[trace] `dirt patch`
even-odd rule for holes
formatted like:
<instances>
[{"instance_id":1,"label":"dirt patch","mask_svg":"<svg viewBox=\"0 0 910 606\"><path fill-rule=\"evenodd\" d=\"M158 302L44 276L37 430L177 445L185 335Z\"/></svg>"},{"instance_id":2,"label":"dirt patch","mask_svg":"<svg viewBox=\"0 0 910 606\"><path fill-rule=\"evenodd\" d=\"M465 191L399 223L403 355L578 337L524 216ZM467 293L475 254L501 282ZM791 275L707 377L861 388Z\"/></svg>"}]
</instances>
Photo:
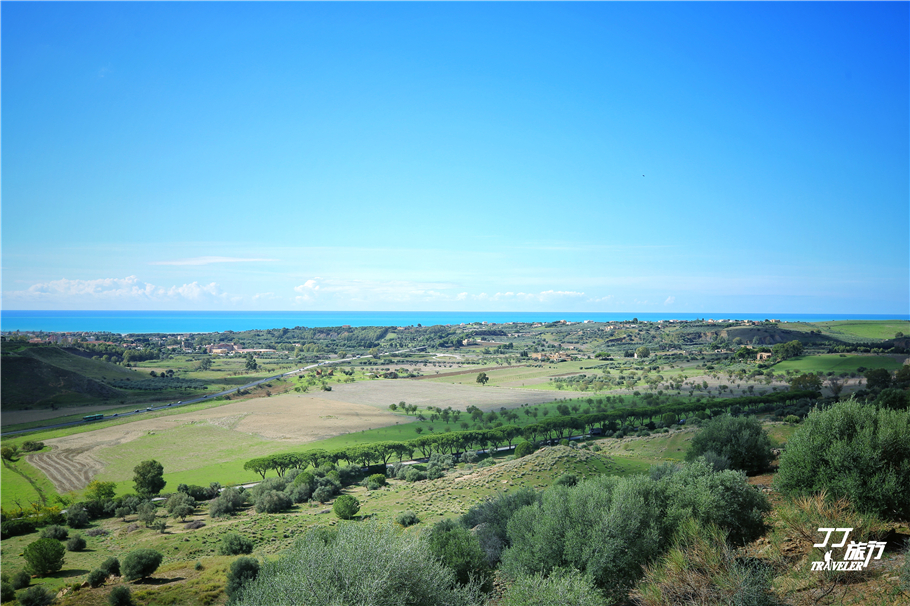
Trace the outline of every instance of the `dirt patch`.
<instances>
[{"instance_id":1,"label":"dirt patch","mask_svg":"<svg viewBox=\"0 0 910 606\"><path fill-rule=\"evenodd\" d=\"M478 374L482 372L507 369L524 368L526 365L518 365L514 366L505 366L482 368L477 368L466 370L435 374L429 374L418 377L412 377L408 380L420 380L445 377L469 374Z\"/></svg>"},{"instance_id":2,"label":"dirt patch","mask_svg":"<svg viewBox=\"0 0 910 606\"><path fill-rule=\"evenodd\" d=\"M375 407L312 395L287 394L268 398L252 399L205 410L146 419L45 441L53 451L29 456L29 462L45 473L61 493L84 488L99 472L125 457L124 445L143 437L145 442L157 434L163 444L169 444L168 440L189 437L186 432L194 433L194 426L201 426L208 441L202 440L208 457L220 448L232 448L258 438L271 441L278 440L293 444L301 444L346 433L395 424L401 417ZM170 463L169 469L190 468L194 458L203 456L191 449L164 449L149 454L157 458L176 457L175 452L182 452L181 460ZM227 433L212 434L216 429Z\"/></svg>"},{"instance_id":3,"label":"dirt patch","mask_svg":"<svg viewBox=\"0 0 910 606\"><path fill-rule=\"evenodd\" d=\"M430 406L449 407L463 411L469 406L473 405L485 410L497 409L501 407L511 408L526 404L537 404L553 401L566 395L559 392L474 385L466 385L428 381L392 380L365 381L348 384L333 385L332 391L320 393L318 398L343 401L372 406L385 409L392 403L397 404L402 401L422 407Z\"/></svg>"}]
</instances>

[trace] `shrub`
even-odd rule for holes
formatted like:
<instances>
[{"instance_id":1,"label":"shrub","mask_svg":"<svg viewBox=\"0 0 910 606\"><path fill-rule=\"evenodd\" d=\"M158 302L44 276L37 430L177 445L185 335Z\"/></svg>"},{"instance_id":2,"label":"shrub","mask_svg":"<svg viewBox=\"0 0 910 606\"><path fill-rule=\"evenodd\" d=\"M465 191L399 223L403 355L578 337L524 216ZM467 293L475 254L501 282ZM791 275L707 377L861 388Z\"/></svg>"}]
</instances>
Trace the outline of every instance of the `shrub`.
<instances>
[{"instance_id":1,"label":"shrub","mask_svg":"<svg viewBox=\"0 0 910 606\"><path fill-rule=\"evenodd\" d=\"M713 451L708 451L703 454L702 458L712 467L714 471L723 471L730 468L730 460L726 457L718 454Z\"/></svg>"},{"instance_id":2,"label":"shrub","mask_svg":"<svg viewBox=\"0 0 910 606\"><path fill-rule=\"evenodd\" d=\"M35 531L35 525L30 521L22 519L12 519L14 520L3 521L0 525L0 536L3 539L29 534Z\"/></svg>"},{"instance_id":3,"label":"shrub","mask_svg":"<svg viewBox=\"0 0 910 606\"><path fill-rule=\"evenodd\" d=\"M226 592L229 598L233 598L244 585L256 579L260 570L260 564L255 558L245 557L240 557L232 563L227 576L227 581Z\"/></svg>"},{"instance_id":4,"label":"shrub","mask_svg":"<svg viewBox=\"0 0 910 606\"><path fill-rule=\"evenodd\" d=\"M468 450L462 454L460 460L465 463L469 464L473 464L477 461L479 457L475 450Z\"/></svg>"},{"instance_id":5,"label":"shrub","mask_svg":"<svg viewBox=\"0 0 910 606\"><path fill-rule=\"evenodd\" d=\"M187 530L193 530L201 528L207 524L201 520L195 520L185 524L184 527Z\"/></svg>"},{"instance_id":6,"label":"shrub","mask_svg":"<svg viewBox=\"0 0 910 606\"><path fill-rule=\"evenodd\" d=\"M40 534L41 538L46 538L58 540L66 540L68 537L68 531L65 527L57 525L51 525L44 528Z\"/></svg>"},{"instance_id":7,"label":"shrub","mask_svg":"<svg viewBox=\"0 0 910 606\"><path fill-rule=\"evenodd\" d=\"M789 439L786 450L781 456L779 472L774 483L782 493L792 496L807 495L825 490L830 498L846 497L862 513L874 513L886 519L907 519L910 515L910 439L910 410L902 411L883 409L864 405L852 399L833 404L830 409L812 411Z\"/></svg>"},{"instance_id":8,"label":"shrub","mask_svg":"<svg viewBox=\"0 0 910 606\"><path fill-rule=\"evenodd\" d=\"M380 474L376 473L378 474L373 474L368 477L368 481L376 484L379 486L385 486L387 482L384 474Z\"/></svg>"},{"instance_id":9,"label":"shrub","mask_svg":"<svg viewBox=\"0 0 910 606\"><path fill-rule=\"evenodd\" d=\"M694 515L698 524L706 525L714 523L729 533L731 543L743 544L757 538L764 530L763 514L770 510L767 498L746 483L744 474L732 471L716 473L702 460L678 468L662 468L651 477L642 475L620 478L613 476L597 476L572 487L554 486L543 492L540 503L518 509L508 521L507 532L511 545L502 554L503 570L510 576L541 574L548 575L556 568L573 568L587 575L613 599L622 599L641 575L642 568L669 547L667 540L685 519ZM588 540L592 536L598 537L597 541Z\"/></svg>"},{"instance_id":10,"label":"shrub","mask_svg":"<svg viewBox=\"0 0 910 606\"><path fill-rule=\"evenodd\" d=\"M770 589L770 571L768 567L737 559L735 552L726 544L724 532L713 525L703 527L689 518L679 529L673 546L660 560L646 569L645 577L639 587L640 603L644 606L667 606L684 603L691 603L706 606L748 605L753 606L774 606L780 603Z\"/></svg>"},{"instance_id":11,"label":"shrub","mask_svg":"<svg viewBox=\"0 0 910 606\"><path fill-rule=\"evenodd\" d=\"M17 590L25 588L29 586L31 582L31 575L27 572L23 570L18 572L13 575L10 581L12 586L14 590Z\"/></svg>"},{"instance_id":12,"label":"shrub","mask_svg":"<svg viewBox=\"0 0 910 606\"><path fill-rule=\"evenodd\" d=\"M125 521L126 517L132 513L132 510L128 507L117 507L115 510L115 517L119 518Z\"/></svg>"},{"instance_id":13,"label":"shrub","mask_svg":"<svg viewBox=\"0 0 910 606\"><path fill-rule=\"evenodd\" d=\"M237 533L230 532L223 535L218 550L219 555L228 555L228 556L253 553L254 543L249 539Z\"/></svg>"},{"instance_id":14,"label":"shrub","mask_svg":"<svg viewBox=\"0 0 910 606\"><path fill-rule=\"evenodd\" d=\"M511 544L507 534L507 524L512 515L521 508L537 502L539 494L530 488L522 488L510 493L499 493L494 497L472 506L461 518L461 522L465 527L470 529L477 538L490 566L495 566L500 560L502 551Z\"/></svg>"},{"instance_id":15,"label":"shrub","mask_svg":"<svg viewBox=\"0 0 910 606\"><path fill-rule=\"evenodd\" d=\"M106 529L98 527L99 528L92 528L85 532L86 536L92 537L105 536L110 533Z\"/></svg>"},{"instance_id":16,"label":"shrub","mask_svg":"<svg viewBox=\"0 0 910 606\"><path fill-rule=\"evenodd\" d=\"M116 585L108 595L108 602L109 606L134 606L130 590L126 585Z\"/></svg>"},{"instance_id":17,"label":"shrub","mask_svg":"<svg viewBox=\"0 0 910 606\"><path fill-rule=\"evenodd\" d=\"M194 570L199 571L205 570L204 569L204 567L201 561L197 561L194 566Z\"/></svg>"},{"instance_id":18,"label":"shrub","mask_svg":"<svg viewBox=\"0 0 910 606\"><path fill-rule=\"evenodd\" d=\"M66 515L67 525L75 529L85 528L89 522L89 516L84 506L80 503L75 503L68 507Z\"/></svg>"},{"instance_id":19,"label":"shrub","mask_svg":"<svg viewBox=\"0 0 910 606\"><path fill-rule=\"evenodd\" d=\"M209 507L209 512L212 517L227 517L245 504L246 500L245 496L236 489L232 488L228 488L221 492L221 495L212 501Z\"/></svg>"},{"instance_id":20,"label":"shrub","mask_svg":"<svg viewBox=\"0 0 910 606\"><path fill-rule=\"evenodd\" d=\"M293 504L291 500L285 493L274 490L270 490L260 495L256 501L255 506L257 513L277 513L290 508Z\"/></svg>"},{"instance_id":21,"label":"shrub","mask_svg":"<svg viewBox=\"0 0 910 606\"><path fill-rule=\"evenodd\" d=\"M264 563L257 577L234 594L234 603L243 606L269 604L306 604L310 606L326 606L338 604L360 604L365 606L383 604L402 604L405 595L408 604L460 606L480 606L479 591L475 586L456 586L453 572L437 561L429 551L426 540L419 533L403 532L397 527L376 522L342 524L327 541L324 533L307 532L285 556Z\"/></svg>"},{"instance_id":22,"label":"shrub","mask_svg":"<svg viewBox=\"0 0 910 606\"><path fill-rule=\"evenodd\" d=\"M569 486L569 487L574 486L578 483L578 478L575 474L567 473L558 478L555 483L556 485Z\"/></svg>"},{"instance_id":23,"label":"shrub","mask_svg":"<svg viewBox=\"0 0 910 606\"><path fill-rule=\"evenodd\" d=\"M436 523L430 531L428 541L430 552L455 573L457 581L462 584L466 584L473 579L485 586L491 582L492 571L487 561L484 553L476 537L463 526L450 518Z\"/></svg>"},{"instance_id":24,"label":"shrub","mask_svg":"<svg viewBox=\"0 0 910 606\"><path fill-rule=\"evenodd\" d=\"M799 417L795 415L787 415L784 419L785 422L792 424L798 424L800 421L800 417Z\"/></svg>"},{"instance_id":25,"label":"shrub","mask_svg":"<svg viewBox=\"0 0 910 606\"><path fill-rule=\"evenodd\" d=\"M49 592L43 585L36 585L19 594L18 599L20 606L49 606L54 600L54 595Z\"/></svg>"},{"instance_id":26,"label":"shrub","mask_svg":"<svg viewBox=\"0 0 910 606\"><path fill-rule=\"evenodd\" d=\"M65 551L64 546L59 542L53 539L41 538L25 547L23 554L26 563L26 570L33 575L40 576L59 571L63 566Z\"/></svg>"},{"instance_id":27,"label":"shrub","mask_svg":"<svg viewBox=\"0 0 910 606\"><path fill-rule=\"evenodd\" d=\"M36 441L32 441L30 440L23 443L20 448L24 452L33 452L42 450L45 446L44 442Z\"/></svg>"},{"instance_id":28,"label":"shrub","mask_svg":"<svg viewBox=\"0 0 910 606\"><path fill-rule=\"evenodd\" d=\"M195 510L195 499L188 494L181 492L177 492L169 497L165 504L165 508L171 516L183 520Z\"/></svg>"},{"instance_id":29,"label":"shrub","mask_svg":"<svg viewBox=\"0 0 910 606\"><path fill-rule=\"evenodd\" d=\"M128 581L138 579L143 579L153 574L160 564L163 558L162 554L154 550L148 549L139 549L129 553L125 556L121 566L124 578Z\"/></svg>"},{"instance_id":30,"label":"shrub","mask_svg":"<svg viewBox=\"0 0 910 606\"><path fill-rule=\"evenodd\" d=\"M68 539L66 545L66 550L73 552L80 552L84 550L86 546L86 541L81 535L77 534Z\"/></svg>"},{"instance_id":31,"label":"shrub","mask_svg":"<svg viewBox=\"0 0 910 606\"><path fill-rule=\"evenodd\" d=\"M312 497L315 501L322 503L329 501L334 495L334 491L330 488L326 486L319 487L313 492Z\"/></svg>"},{"instance_id":32,"label":"shrub","mask_svg":"<svg viewBox=\"0 0 910 606\"><path fill-rule=\"evenodd\" d=\"M120 576L120 565L119 560L115 557L108 557L98 568L107 575Z\"/></svg>"},{"instance_id":33,"label":"shrub","mask_svg":"<svg viewBox=\"0 0 910 606\"><path fill-rule=\"evenodd\" d=\"M758 473L767 469L773 459L770 440L755 417L734 417L727 415L722 415L705 424L693 437L685 459L691 461L710 451L729 460L731 469L740 470L750 473Z\"/></svg>"},{"instance_id":34,"label":"shrub","mask_svg":"<svg viewBox=\"0 0 910 606\"><path fill-rule=\"evenodd\" d=\"M89 573L87 577L87 581L91 587L96 588L102 585L106 581L107 576L102 570L98 569L94 569Z\"/></svg>"},{"instance_id":35,"label":"shrub","mask_svg":"<svg viewBox=\"0 0 910 606\"><path fill-rule=\"evenodd\" d=\"M352 518L360 509L360 503L356 498L350 495L341 495L336 500L333 506L334 513L341 519L348 520Z\"/></svg>"},{"instance_id":36,"label":"shrub","mask_svg":"<svg viewBox=\"0 0 910 606\"><path fill-rule=\"evenodd\" d=\"M514 453L516 458L520 458L533 453L536 449L533 443L529 441L525 441L518 444L516 448Z\"/></svg>"},{"instance_id":37,"label":"shrub","mask_svg":"<svg viewBox=\"0 0 910 606\"><path fill-rule=\"evenodd\" d=\"M419 518L414 512L410 510L405 511L400 513L396 517L396 523L404 527L408 527L416 524L420 522Z\"/></svg>"},{"instance_id":38,"label":"shrub","mask_svg":"<svg viewBox=\"0 0 910 606\"><path fill-rule=\"evenodd\" d=\"M412 466L407 469L404 476L404 479L409 482L415 482L427 479L426 478L426 474Z\"/></svg>"},{"instance_id":39,"label":"shrub","mask_svg":"<svg viewBox=\"0 0 910 606\"><path fill-rule=\"evenodd\" d=\"M15 591L10 583L6 581L2 581L0 584L0 602L8 602L14 600L16 595Z\"/></svg>"},{"instance_id":40,"label":"shrub","mask_svg":"<svg viewBox=\"0 0 910 606\"><path fill-rule=\"evenodd\" d=\"M513 584L506 589L499 606L606 606L607 602L589 579L574 570L559 570L548 576L539 575L522 575L515 579Z\"/></svg>"}]
</instances>

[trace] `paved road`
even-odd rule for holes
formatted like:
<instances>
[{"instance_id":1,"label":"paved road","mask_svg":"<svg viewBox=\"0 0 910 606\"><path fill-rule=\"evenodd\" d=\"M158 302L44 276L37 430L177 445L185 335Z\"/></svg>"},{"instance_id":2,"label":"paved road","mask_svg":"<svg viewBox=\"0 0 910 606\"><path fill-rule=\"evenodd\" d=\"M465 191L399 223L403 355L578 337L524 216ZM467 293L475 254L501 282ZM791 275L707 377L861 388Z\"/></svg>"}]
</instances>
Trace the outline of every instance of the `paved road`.
<instances>
[{"instance_id":1,"label":"paved road","mask_svg":"<svg viewBox=\"0 0 910 606\"><path fill-rule=\"evenodd\" d=\"M217 393L166 404L161 406L138 409L133 412L119 413L112 415L105 415L104 420L109 420L140 415L145 413L176 408L187 405L202 402L247 389L252 388L264 383L281 378L298 374L322 366L349 362L369 357L369 355L362 355L349 358L323 361L284 373L260 379L239 387L226 390ZM83 425L95 422L79 420L70 422L54 424L2 433L2 437L6 437L38 431ZM381 355L395 355L425 349L425 347L419 347L385 353Z\"/></svg>"}]
</instances>

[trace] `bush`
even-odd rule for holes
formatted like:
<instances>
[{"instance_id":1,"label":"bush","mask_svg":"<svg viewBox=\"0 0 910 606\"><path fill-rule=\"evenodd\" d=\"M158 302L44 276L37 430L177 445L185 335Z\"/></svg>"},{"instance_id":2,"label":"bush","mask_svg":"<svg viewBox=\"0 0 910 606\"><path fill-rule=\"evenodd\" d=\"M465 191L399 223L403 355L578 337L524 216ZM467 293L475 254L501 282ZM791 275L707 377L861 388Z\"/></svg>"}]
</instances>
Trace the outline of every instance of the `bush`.
<instances>
[{"instance_id":1,"label":"bush","mask_svg":"<svg viewBox=\"0 0 910 606\"><path fill-rule=\"evenodd\" d=\"M360 503L356 498L350 495L341 495L336 500L333 506L334 513L341 519L348 520L352 518L360 509Z\"/></svg>"},{"instance_id":2,"label":"bush","mask_svg":"<svg viewBox=\"0 0 910 606\"><path fill-rule=\"evenodd\" d=\"M64 547L60 542L53 539L41 538L25 547L23 556L26 562L26 570L30 573L37 576L41 576L59 571L63 566L65 551Z\"/></svg>"},{"instance_id":3,"label":"bush","mask_svg":"<svg viewBox=\"0 0 910 606\"><path fill-rule=\"evenodd\" d=\"M538 493L530 488L522 488L507 494L501 493L491 499L486 500L471 507L461 518L462 525L472 530L485 554L488 564L493 568L500 560L502 551L511 544L507 535L507 524L512 515L520 509L537 502L539 498Z\"/></svg>"},{"instance_id":4,"label":"bush","mask_svg":"<svg viewBox=\"0 0 910 606\"><path fill-rule=\"evenodd\" d=\"M426 478L426 474L412 466L410 466L406 471L404 475L404 479L409 482L415 482L427 479Z\"/></svg>"},{"instance_id":5,"label":"bush","mask_svg":"<svg viewBox=\"0 0 910 606\"><path fill-rule=\"evenodd\" d=\"M739 470L754 474L766 470L773 459L770 440L755 417L733 417L726 414L713 419L702 427L693 438L686 456L686 461L691 461L710 451L729 460L731 469Z\"/></svg>"},{"instance_id":6,"label":"bush","mask_svg":"<svg viewBox=\"0 0 910 606\"><path fill-rule=\"evenodd\" d=\"M108 557L98 568L107 575L120 576L120 564L118 559L114 557Z\"/></svg>"},{"instance_id":7,"label":"bush","mask_svg":"<svg viewBox=\"0 0 910 606\"><path fill-rule=\"evenodd\" d=\"M466 528L454 520L446 519L435 524L430 531L428 542L431 553L456 574L457 581L462 584L466 584L473 579L482 585L489 585L492 577L492 570L476 537L469 532Z\"/></svg>"},{"instance_id":8,"label":"bush","mask_svg":"<svg viewBox=\"0 0 910 606\"><path fill-rule=\"evenodd\" d=\"M41 538L46 538L58 540L66 540L68 537L68 531L65 527L57 525L51 525L44 528L40 534Z\"/></svg>"},{"instance_id":9,"label":"bush","mask_svg":"<svg viewBox=\"0 0 910 606\"><path fill-rule=\"evenodd\" d=\"M852 399L833 404L829 409L812 411L789 439L786 451L782 454L775 484L782 493L792 496L813 494L825 490L831 499L845 497L862 513L873 513L886 519L907 519L910 515L910 436L910 410L901 411L884 409L864 405Z\"/></svg>"},{"instance_id":10,"label":"bush","mask_svg":"<svg viewBox=\"0 0 910 606\"><path fill-rule=\"evenodd\" d=\"M244 505L246 501L245 496L236 489L232 488L228 488L223 491L220 496L213 500L209 506L209 512L212 517L228 517L235 511Z\"/></svg>"},{"instance_id":11,"label":"bush","mask_svg":"<svg viewBox=\"0 0 910 606\"><path fill-rule=\"evenodd\" d=\"M223 535L218 548L218 554L231 556L233 555L248 554L252 553L255 544L250 540L237 533L230 532Z\"/></svg>"},{"instance_id":12,"label":"bush","mask_svg":"<svg viewBox=\"0 0 910 606\"><path fill-rule=\"evenodd\" d=\"M416 524L420 522L419 518L414 512L410 510L405 511L400 513L396 517L396 523L404 527L408 527Z\"/></svg>"},{"instance_id":13,"label":"bush","mask_svg":"<svg viewBox=\"0 0 910 606\"><path fill-rule=\"evenodd\" d=\"M111 606L134 606L130 590L126 585L116 585L108 595L108 604Z\"/></svg>"},{"instance_id":14,"label":"bush","mask_svg":"<svg viewBox=\"0 0 910 606\"><path fill-rule=\"evenodd\" d=\"M169 497L165 504L165 508L171 516L183 520L193 512L195 508L195 499L188 494L181 492L177 492Z\"/></svg>"},{"instance_id":15,"label":"bush","mask_svg":"<svg viewBox=\"0 0 910 606\"><path fill-rule=\"evenodd\" d=\"M520 458L533 453L536 449L533 443L529 441L525 441L518 444L516 448L514 453L516 458Z\"/></svg>"},{"instance_id":16,"label":"bush","mask_svg":"<svg viewBox=\"0 0 910 606\"><path fill-rule=\"evenodd\" d=\"M155 572L163 559L163 555L155 550L147 549L139 549L129 553L125 556L121 566L124 578L128 581L146 578Z\"/></svg>"},{"instance_id":17,"label":"bush","mask_svg":"<svg viewBox=\"0 0 910 606\"><path fill-rule=\"evenodd\" d=\"M285 556L264 563L257 577L234 594L234 603L243 606L269 604L306 604L310 606L327 606L339 604L358 604L364 606L405 603L402 596L407 596L407 605L479 606L481 602L477 587L454 586L454 573L437 561L429 551L426 540L418 533L403 532L397 527L374 522L341 524L336 532L330 535L314 532L307 532Z\"/></svg>"},{"instance_id":18,"label":"bush","mask_svg":"<svg viewBox=\"0 0 910 606\"><path fill-rule=\"evenodd\" d=\"M233 598L244 585L256 579L260 570L260 563L254 558L246 557L242 557L232 562L227 578L226 592L229 598Z\"/></svg>"},{"instance_id":19,"label":"bush","mask_svg":"<svg viewBox=\"0 0 910 606\"><path fill-rule=\"evenodd\" d=\"M87 544L85 539L80 535L76 534L68 539L66 545L66 550L73 552L80 552L85 549Z\"/></svg>"},{"instance_id":20,"label":"bush","mask_svg":"<svg viewBox=\"0 0 910 606\"><path fill-rule=\"evenodd\" d=\"M105 581L108 575L105 574L102 570L98 569L94 569L89 573L87 577L87 581L92 588L96 588L102 585Z\"/></svg>"},{"instance_id":21,"label":"bush","mask_svg":"<svg viewBox=\"0 0 910 606\"><path fill-rule=\"evenodd\" d=\"M205 527L206 523L200 520L195 520L185 524L184 527L187 530L193 530Z\"/></svg>"},{"instance_id":22,"label":"bush","mask_svg":"<svg viewBox=\"0 0 910 606\"><path fill-rule=\"evenodd\" d=\"M29 586L31 582L31 575L27 572L23 570L18 572L13 575L10 581L12 586L14 590L17 590L25 588Z\"/></svg>"},{"instance_id":23,"label":"bush","mask_svg":"<svg viewBox=\"0 0 910 606\"><path fill-rule=\"evenodd\" d=\"M330 487L324 486L319 487L313 492L312 497L316 501L323 503L329 501L334 495L334 491Z\"/></svg>"},{"instance_id":24,"label":"bush","mask_svg":"<svg viewBox=\"0 0 910 606\"><path fill-rule=\"evenodd\" d=\"M367 479L368 481L376 484L379 486L385 486L387 482L385 474L371 474Z\"/></svg>"},{"instance_id":25,"label":"bush","mask_svg":"<svg viewBox=\"0 0 910 606\"><path fill-rule=\"evenodd\" d=\"M42 450L45 446L44 442L37 441L33 441L29 440L24 442L20 447L20 450L24 452L33 452Z\"/></svg>"},{"instance_id":26,"label":"bush","mask_svg":"<svg viewBox=\"0 0 910 606\"><path fill-rule=\"evenodd\" d=\"M83 504L79 503L75 503L68 507L66 515L67 525L74 529L80 529L86 527L89 523L89 516Z\"/></svg>"},{"instance_id":27,"label":"bush","mask_svg":"<svg viewBox=\"0 0 910 606\"><path fill-rule=\"evenodd\" d=\"M517 510L508 521L507 532L511 545L502 554L503 570L510 576L549 574L556 568L573 568L585 574L613 599L622 599L642 574L642 568L669 547L668 539L687 518L694 515L698 524L716 524L728 533L731 542L740 545L755 539L764 531L763 514L771 509L765 496L747 484L743 473L731 471L716 473L702 460L678 468L662 468L651 477L642 475L625 477L597 476L570 488L555 485L543 492L540 502ZM592 536L598 537L597 541L588 540Z\"/></svg>"},{"instance_id":28,"label":"bush","mask_svg":"<svg viewBox=\"0 0 910 606\"><path fill-rule=\"evenodd\" d=\"M500 606L606 606L607 602L590 580L574 570L559 570L548 576L538 574L518 576L508 588L499 603Z\"/></svg>"},{"instance_id":29,"label":"bush","mask_svg":"<svg viewBox=\"0 0 910 606\"><path fill-rule=\"evenodd\" d=\"M0 584L0 602L8 602L14 600L16 595L15 591L10 583L6 581L2 581Z\"/></svg>"},{"instance_id":30,"label":"bush","mask_svg":"<svg viewBox=\"0 0 910 606\"><path fill-rule=\"evenodd\" d=\"M29 534L35 531L35 525L30 521L22 519L14 519L12 520L4 521L0 526L0 536L4 540L8 538Z\"/></svg>"},{"instance_id":31,"label":"bush","mask_svg":"<svg viewBox=\"0 0 910 606\"><path fill-rule=\"evenodd\" d=\"M54 595L49 592L43 585L35 585L19 595L18 599L20 606L49 606L54 600Z\"/></svg>"},{"instance_id":32,"label":"bush","mask_svg":"<svg viewBox=\"0 0 910 606\"><path fill-rule=\"evenodd\" d=\"M476 451L472 450L466 450L461 456L460 461L468 464L472 464L477 461L479 457Z\"/></svg>"},{"instance_id":33,"label":"bush","mask_svg":"<svg viewBox=\"0 0 910 606\"><path fill-rule=\"evenodd\" d=\"M291 507L293 504L291 500L285 493L274 490L270 490L260 495L256 501L255 506L257 513L278 513Z\"/></svg>"},{"instance_id":34,"label":"bush","mask_svg":"<svg viewBox=\"0 0 910 606\"><path fill-rule=\"evenodd\" d=\"M567 473L558 478L555 483L556 485L567 486L575 486L578 482L578 478L575 474Z\"/></svg>"},{"instance_id":35,"label":"bush","mask_svg":"<svg viewBox=\"0 0 910 606\"><path fill-rule=\"evenodd\" d=\"M751 606L774 606L780 603L771 591L770 583L771 575L768 567L758 564L750 564L745 560L737 559L735 552L726 544L724 532L712 525L704 527L690 519L683 524L678 531L673 547L656 563L646 569L644 581L639 586L641 606L667 606L684 603L690 603L708 606L746 605Z\"/></svg>"}]
</instances>

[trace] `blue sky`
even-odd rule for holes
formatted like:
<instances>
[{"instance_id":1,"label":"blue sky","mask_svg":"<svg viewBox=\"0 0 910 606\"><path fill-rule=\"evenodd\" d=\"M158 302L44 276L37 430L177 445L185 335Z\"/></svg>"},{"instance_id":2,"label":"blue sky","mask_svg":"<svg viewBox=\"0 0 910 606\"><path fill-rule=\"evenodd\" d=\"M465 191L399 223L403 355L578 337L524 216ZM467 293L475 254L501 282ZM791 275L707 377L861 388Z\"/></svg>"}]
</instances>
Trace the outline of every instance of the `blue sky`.
<instances>
[{"instance_id":1,"label":"blue sky","mask_svg":"<svg viewBox=\"0 0 910 606\"><path fill-rule=\"evenodd\" d=\"M2 309L511 310L906 314L910 308L910 54L907 3L4 3L2 16Z\"/></svg>"}]
</instances>

